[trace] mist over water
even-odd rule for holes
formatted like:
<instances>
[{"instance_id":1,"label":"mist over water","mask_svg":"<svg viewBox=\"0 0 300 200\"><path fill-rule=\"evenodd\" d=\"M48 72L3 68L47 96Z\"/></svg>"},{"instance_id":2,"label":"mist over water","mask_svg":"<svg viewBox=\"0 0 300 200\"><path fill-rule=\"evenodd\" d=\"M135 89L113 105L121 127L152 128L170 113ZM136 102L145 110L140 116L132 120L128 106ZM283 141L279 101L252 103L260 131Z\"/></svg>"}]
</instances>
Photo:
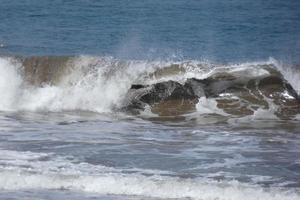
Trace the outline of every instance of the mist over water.
<instances>
[{"instance_id":1,"label":"mist over water","mask_svg":"<svg viewBox=\"0 0 300 200\"><path fill-rule=\"evenodd\" d=\"M300 200L300 67L300 2L295 0L251 1L199 1L159 0L147 1L101 1L87 0L63 1L59 0L47 1L30 0L22 1L1 0L0 5L0 194L0 199L42 199L46 200L69 199L184 199L219 200L261 199Z\"/></svg>"}]
</instances>

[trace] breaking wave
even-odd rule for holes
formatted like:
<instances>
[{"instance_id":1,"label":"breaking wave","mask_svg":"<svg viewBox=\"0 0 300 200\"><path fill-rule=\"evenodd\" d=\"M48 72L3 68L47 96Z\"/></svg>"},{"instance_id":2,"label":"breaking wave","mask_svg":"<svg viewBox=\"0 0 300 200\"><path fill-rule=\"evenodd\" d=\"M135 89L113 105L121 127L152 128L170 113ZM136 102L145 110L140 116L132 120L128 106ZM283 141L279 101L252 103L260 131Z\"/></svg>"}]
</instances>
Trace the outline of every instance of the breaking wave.
<instances>
[{"instance_id":1,"label":"breaking wave","mask_svg":"<svg viewBox=\"0 0 300 200\"><path fill-rule=\"evenodd\" d=\"M300 111L299 90L299 73L292 67L284 66L274 59L263 62L257 62L226 65L197 61L185 61L179 62L159 61L121 60L107 57L78 56L80 57L0 57L0 91L2 95L0 102L0 111L67 111L82 110L102 113L106 112L123 111L136 114L141 113L150 107L151 112L160 116L188 115L193 112L200 115L215 114L225 116L243 117L248 116L265 117L264 112L271 112L274 118L285 119L298 119Z\"/></svg>"}]
</instances>

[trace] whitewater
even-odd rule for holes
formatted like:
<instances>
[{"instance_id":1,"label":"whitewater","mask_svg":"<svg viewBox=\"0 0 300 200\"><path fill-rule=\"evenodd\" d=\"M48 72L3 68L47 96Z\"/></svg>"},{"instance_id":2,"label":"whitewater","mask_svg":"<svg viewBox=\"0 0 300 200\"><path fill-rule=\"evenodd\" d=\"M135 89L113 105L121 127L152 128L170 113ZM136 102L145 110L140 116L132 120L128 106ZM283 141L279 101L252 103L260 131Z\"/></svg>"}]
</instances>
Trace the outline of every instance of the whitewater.
<instances>
[{"instance_id":1,"label":"whitewater","mask_svg":"<svg viewBox=\"0 0 300 200\"><path fill-rule=\"evenodd\" d=\"M0 200L140 200L165 200L169 199L196 200L300 200L300 13L300 1L294 0L242 0L219 1L209 0L157 0L145 1L123 0L118 1L104 0L53 0L49 1L31 0L22 1L0 0Z\"/></svg>"},{"instance_id":2,"label":"whitewater","mask_svg":"<svg viewBox=\"0 0 300 200\"><path fill-rule=\"evenodd\" d=\"M103 113L108 112L112 112L121 106L126 94L134 84L149 85L169 81L169 80L184 83L190 78L203 79L210 77L215 78L217 83L222 81L222 77L227 75L234 76L238 79L254 79L270 75L270 69L275 70L289 84L294 88L294 93L298 93L300 89L298 81L299 77L296 68L288 67L283 68L279 62L273 59L263 62L258 62L224 65L195 60L178 62L166 61L121 60L110 57L77 56L79 57L35 57L22 59L11 57L4 57L0 58L1 81L0 87L2 95L2 99L0 105L1 110L12 111L70 111L79 110ZM292 98L297 98L297 94L293 97L286 91L279 91L288 99ZM224 88L220 97L228 95ZM240 84L240 82L233 82L234 86ZM221 87L216 84L211 87ZM201 100L198 106L201 106ZM268 66L269 70L264 67Z\"/></svg>"},{"instance_id":3,"label":"whitewater","mask_svg":"<svg viewBox=\"0 0 300 200\"><path fill-rule=\"evenodd\" d=\"M226 64L195 60L174 61L170 60L124 60L111 57L89 56L82 56L68 57L27 57L9 56L0 58L0 122L1 126L0 145L0 196L3 200L8 196L18 199L47 199L51 196L60 199L188 199L219 200L252 199L300 199L299 152L300 145L299 126L299 74L294 66L287 66L272 58L265 61Z\"/></svg>"}]
</instances>

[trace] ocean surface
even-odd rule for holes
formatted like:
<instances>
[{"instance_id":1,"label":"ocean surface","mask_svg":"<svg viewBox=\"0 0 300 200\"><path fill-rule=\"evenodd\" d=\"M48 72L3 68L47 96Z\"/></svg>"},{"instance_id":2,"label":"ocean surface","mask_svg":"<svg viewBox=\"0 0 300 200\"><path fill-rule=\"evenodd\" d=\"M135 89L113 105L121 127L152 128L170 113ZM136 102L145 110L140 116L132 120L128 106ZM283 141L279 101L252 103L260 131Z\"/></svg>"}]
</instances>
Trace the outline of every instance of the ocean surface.
<instances>
[{"instance_id":1,"label":"ocean surface","mask_svg":"<svg viewBox=\"0 0 300 200\"><path fill-rule=\"evenodd\" d=\"M50 1L30 0L0 0L0 199L7 200L89 200L150 199L248 200L300 200L300 0L223 0L151 0L54 0Z\"/></svg>"}]
</instances>

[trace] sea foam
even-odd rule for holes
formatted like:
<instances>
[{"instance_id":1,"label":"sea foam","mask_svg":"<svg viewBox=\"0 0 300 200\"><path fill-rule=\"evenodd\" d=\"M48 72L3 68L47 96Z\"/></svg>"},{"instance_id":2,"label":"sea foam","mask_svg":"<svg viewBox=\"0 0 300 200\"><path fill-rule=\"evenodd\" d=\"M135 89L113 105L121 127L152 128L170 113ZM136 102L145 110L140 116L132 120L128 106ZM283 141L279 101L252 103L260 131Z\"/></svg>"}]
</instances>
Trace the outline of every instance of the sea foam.
<instances>
[{"instance_id":1,"label":"sea foam","mask_svg":"<svg viewBox=\"0 0 300 200\"><path fill-rule=\"evenodd\" d=\"M258 185L253 185L237 182L239 181L212 181L202 178L196 178L192 179L186 178L178 178L164 175L164 176L154 173L148 176L143 175L143 169L138 172L137 168L135 173L127 173L119 169L79 162L72 162L68 159L51 154L28 152L20 152L14 151L0 150L0 189L11 191L18 190L45 189L66 190L97 193L103 195L122 195L159 198L185 198L207 200L219 199L222 200L238 200L242 199L249 200L257 200L261 199L266 200L270 199L275 200L296 200L300 198L299 191L291 189L273 188L263 188Z\"/></svg>"}]
</instances>

